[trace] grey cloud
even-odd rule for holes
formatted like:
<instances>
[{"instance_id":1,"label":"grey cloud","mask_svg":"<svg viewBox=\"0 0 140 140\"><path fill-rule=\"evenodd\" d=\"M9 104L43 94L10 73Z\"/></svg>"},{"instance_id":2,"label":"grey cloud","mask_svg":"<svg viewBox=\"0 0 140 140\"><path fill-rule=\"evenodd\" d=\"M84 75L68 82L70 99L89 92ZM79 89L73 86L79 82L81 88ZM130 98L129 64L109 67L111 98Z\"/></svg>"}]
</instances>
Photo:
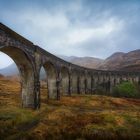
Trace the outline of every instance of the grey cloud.
<instances>
[{"instance_id":1,"label":"grey cloud","mask_svg":"<svg viewBox=\"0 0 140 140\"><path fill-rule=\"evenodd\" d=\"M12 4L12 8L6 9L2 8L2 12L0 14L1 20L12 28L19 33L52 53L66 55L89 56L94 56L104 58L110 55L116 51L122 51L126 52L135 49L139 49L140 39L139 41L140 33L140 27L139 29L140 21L140 14L139 16L140 8L140 1L124 1L118 0L117 2L112 0L77 0L67 1L60 0L59 2L56 0L49 0L45 1L43 0L41 3L36 1L28 3L28 1L20 3L17 2L14 8L14 4ZM110 30L110 28L113 28L111 32L107 34L107 29ZM114 19L113 23L108 24L112 18ZM105 31L104 26L109 26ZM77 35L79 32L79 35L75 36L75 31ZM93 30L93 34L89 30ZM87 35L82 35L85 33Z\"/></svg>"}]
</instances>

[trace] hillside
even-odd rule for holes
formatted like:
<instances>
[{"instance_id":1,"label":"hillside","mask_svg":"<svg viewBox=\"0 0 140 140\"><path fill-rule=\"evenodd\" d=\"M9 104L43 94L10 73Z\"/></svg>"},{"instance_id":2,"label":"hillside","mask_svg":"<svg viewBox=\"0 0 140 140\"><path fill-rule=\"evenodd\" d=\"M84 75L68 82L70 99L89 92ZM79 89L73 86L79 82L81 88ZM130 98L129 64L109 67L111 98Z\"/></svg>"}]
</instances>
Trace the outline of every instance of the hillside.
<instances>
[{"instance_id":1,"label":"hillside","mask_svg":"<svg viewBox=\"0 0 140 140\"><path fill-rule=\"evenodd\" d=\"M19 73L18 69L15 63L12 64L5 68L1 69L0 70L0 74L8 76L14 75L18 75Z\"/></svg>"},{"instance_id":2,"label":"hillside","mask_svg":"<svg viewBox=\"0 0 140 140\"><path fill-rule=\"evenodd\" d=\"M85 67L91 68L95 69L99 67L99 65L101 65L103 61L104 60L96 58L88 57L85 57L81 58L75 58L70 61L71 63Z\"/></svg>"},{"instance_id":3,"label":"hillside","mask_svg":"<svg viewBox=\"0 0 140 140\"><path fill-rule=\"evenodd\" d=\"M98 69L107 70L127 70L136 71L140 70L140 50L134 50L136 51L132 51L127 53L118 52L120 53L115 53L106 59L98 68Z\"/></svg>"},{"instance_id":4,"label":"hillside","mask_svg":"<svg viewBox=\"0 0 140 140\"><path fill-rule=\"evenodd\" d=\"M67 61L77 65L89 68L97 69L95 68L100 67L98 66L102 64L104 60L102 59L91 57L83 57L69 56L71 57L63 56L58 56L61 58Z\"/></svg>"},{"instance_id":5,"label":"hillside","mask_svg":"<svg viewBox=\"0 0 140 140\"><path fill-rule=\"evenodd\" d=\"M111 55L111 56L104 60L102 59L91 57L83 57L69 56L71 57L65 56L57 56L67 61L77 65L89 68L105 70L120 70L135 71L139 71L140 69L140 50L135 50L127 53L120 52L117 52ZM0 74L9 76L13 75L17 75L19 73L16 65L15 64L11 64L11 65L3 69L0 69ZM41 77L44 77L45 73L44 71L41 71Z\"/></svg>"},{"instance_id":6,"label":"hillside","mask_svg":"<svg viewBox=\"0 0 140 140\"><path fill-rule=\"evenodd\" d=\"M32 110L28 109L24 109L20 108L21 104L20 86L19 82L15 80L13 81L2 78L0 81L0 135L1 140L7 139L8 140L22 139L49 140L83 140L102 139L106 140L111 139L115 140L122 139L139 139L140 135L140 119L139 115L140 105L140 100L136 99L115 98L111 97L95 95L74 95L70 97L63 96L60 101L51 100L47 100L47 91L45 86L42 86L41 91L41 109L37 111Z\"/></svg>"}]
</instances>

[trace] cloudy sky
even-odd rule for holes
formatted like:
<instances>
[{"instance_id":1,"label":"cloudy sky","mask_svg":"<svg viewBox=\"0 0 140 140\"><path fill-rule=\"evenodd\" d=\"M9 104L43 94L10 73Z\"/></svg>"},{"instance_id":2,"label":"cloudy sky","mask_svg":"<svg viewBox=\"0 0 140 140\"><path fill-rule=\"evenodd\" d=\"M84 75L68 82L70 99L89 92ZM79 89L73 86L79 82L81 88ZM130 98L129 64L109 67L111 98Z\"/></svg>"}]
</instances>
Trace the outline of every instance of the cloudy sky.
<instances>
[{"instance_id":1,"label":"cloudy sky","mask_svg":"<svg viewBox=\"0 0 140 140\"><path fill-rule=\"evenodd\" d=\"M73 56L87 56L103 58L104 59L113 53L117 51L127 52L136 49L140 49L140 0L10 0L12 1L4 0L0 0L0 21L11 28L17 32L30 40L35 44L54 54L60 55ZM4 67L12 62L8 57L0 53L0 68Z\"/></svg>"}]
</instances>

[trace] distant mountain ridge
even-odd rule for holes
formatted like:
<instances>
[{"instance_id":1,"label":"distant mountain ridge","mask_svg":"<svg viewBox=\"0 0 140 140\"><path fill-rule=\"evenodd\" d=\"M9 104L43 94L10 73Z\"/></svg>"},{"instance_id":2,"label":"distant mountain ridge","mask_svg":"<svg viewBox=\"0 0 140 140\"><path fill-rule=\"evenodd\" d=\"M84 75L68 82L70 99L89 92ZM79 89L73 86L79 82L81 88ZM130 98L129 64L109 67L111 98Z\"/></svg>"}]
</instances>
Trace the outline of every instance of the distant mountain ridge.
<instances>
[{"instance_id":1,"label":"distant mountain ridge","mask_svg":"<svg viewBox=\"0 0 140 140\"><path fill-rule=\"evenodd\" d=\"M121 52L117 52L113 54L106 59L105 60L97 58L91 57L85 57L67 56L62 56L58 55L58 57L74 64L89 68L104 70L119 70L136 71L140 71L140 49L137 50L136 50L126 53ZM0 74L9 76L14 75L20 74L19 73L17 67L15 64L11 64L11 65L3 69L0 69ZM41 74L42 76L44 72L42 70Z\"/></svg>"},{"instance_id":2,"label":"distant mountain ridge","mask_svg":"<svg viewBox=\"0 0 140 140\"><path fill-rule=\"evenodd\" d=\"M98 67L102 64L104 60L99 58L89 57L83 57L69 56L71 57L65 56L57 56L60 57L62 59L63 59L74 64L85 67L90 68L96 69Z\"/></svg>"},{"instance_id":3,"label":"distant mountain ridge","mask_svg":"<svg viewBox=\"0 0 140 140\"><path fill-rule=\"evenodd\" d=\"M1 69L0 70L0 74L8 76L14 75L18 75L19 73L18 69L15 63L14 63L10 65L5 68Z\"/></svg>"},{"instance_id":4,"label":"distant mountain ridge","mask_svg":"<svg viewBox=\"0 0 140 140\"><path fill-rule=\"evenodd\" d=\"M115 53L106 59L98 68L98 69L107 70L120 70L135 71L139 71L140 69L140 49L136 50L126 53L119 52Z\"/></svg>"}]
</instances>

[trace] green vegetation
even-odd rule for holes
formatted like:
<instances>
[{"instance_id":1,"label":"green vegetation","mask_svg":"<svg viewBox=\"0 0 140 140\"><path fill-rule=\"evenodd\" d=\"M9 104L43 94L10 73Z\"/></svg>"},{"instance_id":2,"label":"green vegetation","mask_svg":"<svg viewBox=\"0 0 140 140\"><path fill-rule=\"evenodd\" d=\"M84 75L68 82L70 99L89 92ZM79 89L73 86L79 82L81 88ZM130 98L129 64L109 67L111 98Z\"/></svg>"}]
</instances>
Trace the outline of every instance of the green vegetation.
<instances>
[{"instance_id":1,"label":"green vegetation","mask_svg":"<svg viewBox=\"0 0 140 140\"><path fill-rule=\"evenodd\" d=\"M122 83L116 86L113 90L113 95L117 97L125 97L136 98L140 97L140 92L137 84L135 83L136 84L129 82L122 82Z\"/></svg>"}]
</instances>

